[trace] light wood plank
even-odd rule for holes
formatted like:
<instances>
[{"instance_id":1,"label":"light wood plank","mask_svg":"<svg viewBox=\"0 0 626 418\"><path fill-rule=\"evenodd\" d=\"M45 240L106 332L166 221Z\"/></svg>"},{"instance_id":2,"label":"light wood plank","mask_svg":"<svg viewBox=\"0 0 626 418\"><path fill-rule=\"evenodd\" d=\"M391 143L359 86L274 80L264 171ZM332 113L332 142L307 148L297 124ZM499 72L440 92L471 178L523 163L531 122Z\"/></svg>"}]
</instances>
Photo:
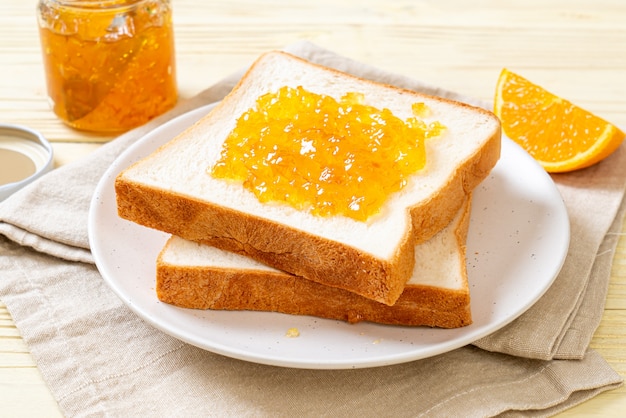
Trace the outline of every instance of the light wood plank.
<instances>
[{"instance_id":1,"label":"light wood plank","mask_svg":"<svg viewBox=\"0 0 626 418\"><path fill-rule=\"evenodd\" d=\"M50 393L37 368L32 367L28 368L16 368L4 369L0 368L0 397L2 409L0 411L0 416L6 417L19 418L45 417L54 418L63 416L56 402Z\"/></svg>"}]
</instances>

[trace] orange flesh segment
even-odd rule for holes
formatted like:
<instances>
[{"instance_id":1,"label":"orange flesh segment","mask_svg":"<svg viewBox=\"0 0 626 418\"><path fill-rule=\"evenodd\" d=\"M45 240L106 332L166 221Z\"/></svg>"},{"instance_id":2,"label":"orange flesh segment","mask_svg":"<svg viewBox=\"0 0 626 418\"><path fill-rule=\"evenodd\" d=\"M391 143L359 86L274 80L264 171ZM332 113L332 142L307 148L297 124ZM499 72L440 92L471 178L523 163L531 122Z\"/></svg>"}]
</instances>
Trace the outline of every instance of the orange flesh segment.
<instances>
[{"instance_id":1,"label":"orange flesh segment","mask_svg":"<svg viewBox=\"0 0 626 418\"><path fill-rule=\"evenodd\" d=\"M551 93L520 76L504 69L500 76L496 90L494 111L501 120L505 134L520 145L550 172L565 172L587 167L605 158L618 148L624 138L624 134L615 126L566 100Z\"/></svg>"}]
</instances>

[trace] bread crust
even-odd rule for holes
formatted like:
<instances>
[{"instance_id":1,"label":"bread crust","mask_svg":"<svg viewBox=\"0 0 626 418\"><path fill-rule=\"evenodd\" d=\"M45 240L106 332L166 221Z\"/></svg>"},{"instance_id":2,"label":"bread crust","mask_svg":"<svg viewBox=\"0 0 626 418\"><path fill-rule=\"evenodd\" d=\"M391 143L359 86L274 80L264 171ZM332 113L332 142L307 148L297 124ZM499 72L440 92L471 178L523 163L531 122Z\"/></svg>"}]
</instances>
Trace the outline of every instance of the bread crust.
<instances>
[{"instance_id":1,"label":"bread crust","mask_svg":"<svg viewBox=\"0 0 626 418\"><path fill-rule=\"evenodd\" d=\"M157 262L156 292L160 301L185 308L202 309L267 311L298 315L307 315L356 323L363 321L396 325L453 328L465 326L472 323L465 257L465 247L470 215L470 205L466 204L459 222L454 230L455 242L461 256L459 270L464 282L463 289L456 290L426 285L407 285L395 304L389 306L341 289L330 287L283 272L194 266L181 266L164 262L160 254Z\"/></svg>"},{"instance_id":2,"label":"bread crust","mask_svg":"<svg viewBox=\"0 0 626 418\"><path fill-rule=\"evenodd\" d=\"M461 206L465 196L485 178L496 163L500 154L500 131L499 124L483 146L470 156L451 173L448 182L428 199L407 209L408 225L391 256L385 259L376 257L355 247L303 231L294 226L281 223L185 195L136 182L120 173L115 182L115 187L119 216L145 226L164 231L184 238L248 256L271 266L328 286L342 288L387 305L393 305L399 298L414 267L414 246L429 239L449 223ZM255 63L227 97L213 112L220 108L233 95L238 93L247 77L254 71ZM379 84L307 62L311 66L317 67L338 76L352 78L368 84ZM453 104L458 106L495 117L489 112L460 103ZM397 92L416 94L396 87L380 84ZM202 120L190 128L191 132L202 129ZM438 101L453 103L444 98L433 98ZM172 141L182 140L181 135ZM288 58L306 62L296 57ZM284 53L271 52L275 54L289 55Z\"/></svg>"},{"instance_id":3,"label":"bread crust","mask_svg":"<svg viewBox=\"0 0 626 418\"><path fill-rule=\"evenodd\" d=\"M142 225L167 232L190 240L247 256L280 270L334 287L347 288L356 288L354 293L392 305L400 295L414 267L414 251L408 230L402 245L391 260L382 260L349 246L344 245L280 224L181 195L173 193L164 193L147 186L118 179L115 183L119 215Z\"/></svg>"},{"instance_id":4,"label":"bread crust","mask_svg":"<svg viewBox=\"0 0 626 418\"><path fill-rule=\"evenodd\" d=\"M394 306L389 306L341 289L328 287L299 277L276 274L274 278L268 273L255 272L244 275L232 270L214 271L210 280L200 272L183 272L176 268L168 266L159 266L159 279L157 283L157 294L160 301L184 308L222 310L244 310L276 312L297 315L305 315L346 321L352 323L365 321L385 324L450 328L456 328L471 324L471 315L470 306L462 303L466 295L447 294L440 298L450 304L456 301L456 306L440 309L413 302L412 298L419 300L420 295L411 296L402 294ZM190 296L190 288L194 289L194 295Z\"/></svg>"}]
</instances>

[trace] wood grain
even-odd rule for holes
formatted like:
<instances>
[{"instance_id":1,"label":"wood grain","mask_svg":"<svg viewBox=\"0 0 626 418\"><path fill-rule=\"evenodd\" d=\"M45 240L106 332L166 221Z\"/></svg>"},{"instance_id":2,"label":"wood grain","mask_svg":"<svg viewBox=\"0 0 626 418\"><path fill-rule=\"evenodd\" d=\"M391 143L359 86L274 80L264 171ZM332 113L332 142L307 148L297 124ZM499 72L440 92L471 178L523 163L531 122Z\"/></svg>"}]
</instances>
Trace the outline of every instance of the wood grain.
<instances>
[{"instance_id":1,"label":"wood grain","mask_svg":"<svg viewBox=\"0 0 626 418\"><path fill-rule=\"evenodd\" d=\"M231 1L173 0L179 87L182 98L190 97L233 71L246 66L260 53L306 39L352 58L468 95L490 101L500 69L507 67L617 124L626 128L626 3L615 1L518 0L514 1L479 0L469 3L459 0L430 1L392 0L320 0L309 2L235 0ZM2 1L0 7L0 122L26 125L40 131L54 143L56 166L66 164L89 153L111 138L74 131L64 126L51 112L47 100L36 22L34 1ZM62 416L6 307L0 301L0 417ZM626 222L617 233L621 234L614 261L604 316L591 344L622 376L626 376ZM622 416L626 406L626 388L622 387L601 395L561 414L565 417L593 417Z\"/></svg>"}]
</instances>

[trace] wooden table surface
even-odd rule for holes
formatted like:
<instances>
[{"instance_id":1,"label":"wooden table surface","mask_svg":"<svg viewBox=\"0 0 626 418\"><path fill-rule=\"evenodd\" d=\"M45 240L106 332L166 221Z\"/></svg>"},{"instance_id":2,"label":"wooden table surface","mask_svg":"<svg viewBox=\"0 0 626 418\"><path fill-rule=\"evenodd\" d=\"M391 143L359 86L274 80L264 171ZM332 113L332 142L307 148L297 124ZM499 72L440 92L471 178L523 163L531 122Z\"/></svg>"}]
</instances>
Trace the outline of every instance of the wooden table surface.
<instances>
[{"instance_id":1,"label":"wooden table surface","mask_svg":"<svg viewBox=\"0 0 626 418\"><path fill-rule=\"evenodd\" d=\"M179 88L182 99L191 96L235 70L249 64L259 53L305 39L349 57L475 97L491 100L500 69L506 67L521 74L554 92L621 126L626 128L626 1L521 0L514 1L480 0L468 2L460 0L345 0L290 1L286 0L252 1L173 0ZM22 124L40 131L53 142L57 167L90 153L111 138L78 132L65 127L51 112L47 100L35 12L36 1L0 0L0 123ZM60 412L5 305L0 301L0 417L61 416ZM626 253L625 222L614 260L610 288L603 319L591 344L622 376L626 376ZM622 387L597 397L565 412L561 416L622 416L626 406L626 388Z\"/></svg>"}]
</instances>

